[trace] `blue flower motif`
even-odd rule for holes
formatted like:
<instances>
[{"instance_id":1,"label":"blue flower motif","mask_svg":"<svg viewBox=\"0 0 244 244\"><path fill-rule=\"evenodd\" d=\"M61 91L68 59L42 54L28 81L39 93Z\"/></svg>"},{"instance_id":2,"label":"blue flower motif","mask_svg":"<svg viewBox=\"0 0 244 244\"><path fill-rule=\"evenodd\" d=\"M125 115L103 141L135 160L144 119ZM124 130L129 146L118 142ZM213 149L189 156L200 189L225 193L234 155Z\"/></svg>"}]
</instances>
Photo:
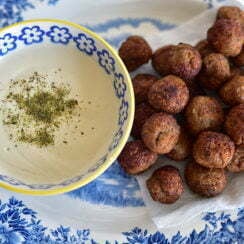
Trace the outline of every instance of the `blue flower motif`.
<instances>
[{"instance_id":1,"label":"blue flower motif","mask_svg":"<svg viewBox=\"0 0 244 244\"><path fill-rule=\"evenodd\" d=\"M115 73L114 76L114 86L116 93L116 94L119 98L124 97L126 89L126 85L124 81L124 77L120 72L119 74Z\"/></svg>"},{"instance_id":2,"label":"blue flower motif","mask_svg":"<svg viewBox=\"0 0 244 244\"><path fill-rule=\"evenodd\" d=\"M21 31L22 34L19 36L19 40L25 41L23 42L27 45L29 45L35 43L39 43L43 41L43 37L45 33L44 31L39 28L41 27L34 25L36 26L28 27L24 27Z\"/></svg>"},{"instance_id":3,"label":"blue flower motif","mask_svg":"<svg viewBox=\"0 0 244 244\"><path fill-rule=\"evenodd\" d=\"M51 26L50 31L49 31L45 34L50 37L51 41L55 43L68 44L70 39L72 38L72 37L71 33L70 33L68 28L65 27Z\"/></svg>"},{"instance_id":4,"label":"blue flower motif","mask_svg":"<svg viewBox=\"0 0 244 244\"><path fill-rule=\"evenodd\" d=\"M119 143L120 140L123 134L123 132L121 128L116 132L116 133L113 138L113 140L109 148L109 151L111 151L115 148L116 148Z\"/></svg>"},{"instance_id":5,"label":"blue flower motif","mask_svg":"<svg viewBox=\"0 0 244 244\"><path fill-rule=\"evenodd\" d=\"M115 61L110 55L108 51L103 49L102 51L97 51L97 55L99 59L98 61L99 61L100 66L104 68L107 73L107 74L111 74L115 69Z\"/></svg>"},{"instance_id":6,"label":"blue flower motif","mask_svg":"<svg viewBox=\"0 0 244 244\"><path fill-rule=\"evenodd\" d=\"M151 235L148 239L147 243L150 244L169 244L169 241L165 238L164 234L163 234L159 232L154 233L156 234Z\"/></svg>"},{"instance_id":7,"label":"blue flower motif","mask_svg":"<svg viewBox=\"0 0 244 244\"><path fill-rule=\"evenodd\" d=\"M6 54L10 51L15 49L17 46L16 42L17 38L17 37L12 35L9 33L6 34L2 37L0 37L0 56L2 56Z\"/></svg>"},{"instance_id":8,"label":"blue flower motif","mask_svg":"<svg viewBox=\"0 0 244 244\"><path fill-rule=\"evenodd\" d=\"M127 119L128 117L128 102L127 102L123 100L122 101L119 111L119 125L121 125L122 126Z\"/></svg>"},{"instance_id":9,"label":"blue flower motif","mask_svg":"<svg viewBox=\"0 0 244 244\"><path fill-rule=\"evenodd\" d=\"M79 37L74 37L74 40L76 43L77 48L81 51L86 53L88 55L93 55L93 54L96 50L95 41L91 38L87 37L84 33L81 33L77 36Z\"/></svg>"}]
</instances>

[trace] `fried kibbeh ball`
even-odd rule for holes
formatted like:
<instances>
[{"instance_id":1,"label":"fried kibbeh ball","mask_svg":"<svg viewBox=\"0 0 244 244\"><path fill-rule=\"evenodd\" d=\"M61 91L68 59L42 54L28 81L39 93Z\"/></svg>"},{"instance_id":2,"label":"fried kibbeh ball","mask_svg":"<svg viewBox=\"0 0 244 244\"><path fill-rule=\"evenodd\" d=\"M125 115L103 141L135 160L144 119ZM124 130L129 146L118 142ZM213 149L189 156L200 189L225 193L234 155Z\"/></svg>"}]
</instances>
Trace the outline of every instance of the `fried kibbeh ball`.
<instances>
[{"instance_id":1,"label":"fried kibbeh ball","mask_svg":"<svg viewBox=\"0 0 244 244\"><path fill-rule=\"evenodd\" d=\"M179 199L182 194L184 190L183 186L183 182L178 169L172 166L168 165L166 165L156 170L152 175L147 181L146 183L150 194L153 200L161 203L170 204L175 202Z\"/></svg>"},{"instance_id":2,"label":"fried kibbeh ball","mask_svg":"<svg viewBox=\"0 0 244 244\"><path fill-rule=\"evenodd\" d=\"M235 151L235 147L234 143L230 138L230 137L224 134L211 131L205 131L200 133L198 137L193 146L193 156L196 162L201 165L208 168L224 168L229 164L233 157Z\"/></svg>"},{"instance_id":3,"label":"fried kibbeh ball","mask_svg":"<svg viewBox=\"0 0 244 244\"><path fill-rule=\"evenodd\" d=\"M226 83L224 85L220 90L219 95L220 93L220 96L225 103L231 105L237 105L243 103L244 103L244 76L236 76L230 80Z\"/></svg>"},{"instance_id":4,"label":"fried kibbeh ball","mask_svg":"<svg viewBox=\"0 0 244 244\"><path fill-rule=\"evenodd\" d=\"M236 149L236 150L233 157L231 161L227 166L228 167L226 167L228 171L235 173L242 172L244 171L244 144L237 146Z\"/></svg>"},{"instance_id":5,"label":"fried kibbeh ball","mask_svg":"<svg viewBox=\"0 0 244 244\"><path fill-rule=\"evenodd\" d=\"M156 76L149 74L137 74L132 80L132 82L134 90L136 104L147 101L147 97L149 89L158 79Z\"/></svg>"},{"instance_id":6,"label":"fried kibbeh ball","mask_svg":"<svg viewBox=\"0 0 244 244\"><path fill-rule=\"evenodd\" d=\"M238 55L232 59L233 63L237 66L240 67L244 66L244 48L243 46L242 50L239 55Z\"/></svg>"},{"instance_id":7,"label":"fried kibbeh ball","mask_svg":"<svg viewBox=\"0 0 244 244\"><path fill-rule=\"evenodd\" d=\"M209 197L213 197L219 194L225 189L227 182L227 178L224 169L220 169L214 168L210 169L202 166L192 161L186 165L185 172L185 176L186 182L190 189L194 192L202 196Z\"/></svg>"},{"instance_id":8,"label":"fried kibbeh ball","mask_svg":"<svg viewBox=\"0 0 244 244\"><path fill-rule=\"evenodd\" d=\"M140 36L130 36L124 41L119 49L119 55L125 64L129 72L133 71L140 67L142 65L148 62L151 58L152 54L152 50L148 43L147 43L145 39Z\"/></svg>"},{"instance_id":9,"label":"fried kibbeh ball","mask_svg":"<svg viewBox=\"0 0 244 244\"><path fill-rule=\"evenodd\" d=\"M167 154L165 155L169 158L176 161L180 161L185 159L191 154L192 146L192 141L190 137L186 132L185 130L181 128L181 130L179 138L177 143L173 149Z\"/></svg>"},{"instance_id":10,"label":"fried kibbeh ball","mask_svg":"<svg viewBox=\"0 0 244 244\"><path fill-rule=\"evenodd\" d=\"M218 19L232 19L238 21L243 25L244 25L244 11L242 11L239 7L235 6L223 6L218 9L217 18Z\"/></svg>"},{"instance_id":11,"label":"fried kibbeh ball","mask_svg":"<svg viewBox=\"0 0 244 244\"><path fill-rule=\"evenodd\" d=\"M238 55L241 51L244 39L244 33L242 27L240 23L234 20L230 19L220 19L215 22L215 24L208 30L207 35L207 39L211 46L218 52L228 57L234 57Z\"/></svg>"},{"instance_id":12,"label":"fried kibbeh ball","mask_svg":"<svg viewBox=\"0 0 244 244\"><path fill-rule=\"evenodd\" d=\"M199 72L201 68L202 62L200 53L196 49L189 45L181 43L182 44L166 46L160 49L155 52L152 59L152 64L154 68L158 73L162 75L166 75L170 74L178 76L184 80L193 79Z\"/></svg>"},{"instance_id":13,"label":"fried kibbeh ball","mask_svg":"<svg viewBox=\"0 0 244 244\"><path fill-rule=\"evenodd\" d=\"M220 103L214 98L206 96L197 96L192 99L191 99L186 108L185 115L187 128L191 134L196 135L202 131L207 130L211 130L218 131L221 127L221 126L224 121L224 115L223 110Z\"/></svg>"},{"instance_id":14,"label":"fried kibbeh ball","mask_svg":"<svg viewBox=\"0 0 244 244\"><path fill-rule=\"evenodd\" d=\"M153 107L158 110L164 111L170 113L178 113L183 110L187 103L188 103L189 97L189 91L184 81L180 78L176 76L172 75L168 75L154 83L149 90L148 95L148 101L151 105Z\"/></svg>"},{"instance_id":15,"label":"fried kibbeh ball","mask_svg":"<svg viewBox=\"0 0 244 244\"><path fill-rule=\"evenodd\" d=\"M158 155L155 153L151 151L145 146L141 140L137 140L135 141L131 141L126 144L119 157L118 156L118 161L122 168L129 174L138 174L146 170L157 161Z\"/></svg>"},{"instance_id":16,"label":"fried kibbeh ball","mask_svg":"<svg viewBox=\"0 0 244 244\"><path fill-rule=\"evenodd\" d=\"M141 103L141 104L136 105L135 110L134 123L133 121L132 133L131 133L133 137L138 138L138 139L142 137L141 136L142 128L145 122L151 115L155 113L155 111L149 104L145 103Z\"/></svg>"},{"instance_id":17,"label":"fried kibbeh ball","mask_svg":"<svg viewBox=\"0 0 244 244\"><path fill-rule=\"evenodd\" d=\"M224 122L224 127L226 132L235 143L237 145L239 145L244 144L244 104L240 104L231 108L229 112L226 117L225 124Z\"/></svg>"},{"instance_id":18,"label":"fried kibbeh ball","mask_svg":"<svg viewBox=\"0 0 244 244\"><path fill-rule=\"evenodd\" d=\"M169 74L170 66L170 65L167 61L169 56L171 56L172 49L176 46L174 45L167 45L158 49L153 53L152 60L152 65L155 71L161 75L164 76L168 74Z\"/></svg>"},{"instance_id":19,"label":"fried kibbeh ball","mask_svg":"<svg viewBox=\"0 0 244 244\"><path fill-rule=\"evenodd\" d=\"M164 154L169 152L173 149L177 142L179 137L180 131L180 127L174 117L168 114L164 113L157 113L152 115L149 119L147 119L143 126L142 133L142 139L146 146L152 151L159 154Z\"/></svg>"},{"instance_id":20,"label":"fried kibbeh ball","mask_svg":"<svg viewBox=\"0 0 244 244\"><path fill-rule=\"evenodd\" d=\"M201 85L206 88L212 90L218 89L230 76L230 68L228 60L225 56L219 53L212 53L204 57L203 62L202 69L198 76Z\"/></svg>"},{"instance_id":21,"label":"fried kibbeh ball","mask_svg":"<svg viewBox=\"0 0 244 244\"><path fill-rule=\"evenodd\" d=\"M196 45L195 47L199 52L202 58L203 58L208 55L212 53L214 53L214 51L212 47L211 47L206 39L199 41Z\"/></svg>"}]
</instances>

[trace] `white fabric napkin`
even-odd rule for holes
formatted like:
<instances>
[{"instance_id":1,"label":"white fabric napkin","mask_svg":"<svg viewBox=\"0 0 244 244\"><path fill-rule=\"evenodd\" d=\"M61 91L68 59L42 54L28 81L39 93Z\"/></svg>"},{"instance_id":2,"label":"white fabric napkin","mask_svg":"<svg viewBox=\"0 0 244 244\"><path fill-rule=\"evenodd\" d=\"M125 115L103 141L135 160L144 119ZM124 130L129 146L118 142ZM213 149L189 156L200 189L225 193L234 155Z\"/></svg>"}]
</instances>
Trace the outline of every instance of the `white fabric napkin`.
<instances>
[{"instance_id":1,"label":"white fabric napkin","mask_svg":"<svg viewBox=\"0 0 244 244\"><path fill-rule=\"evenodd\" d=\"M184 169L185 162L178 162L176 163L164 157L160 157L156 165L148 171L141 175L137 176L137 179L139 183L144 201L154 222L159 229L182 225L204 212L235 209L244 205L244 174L241 173L233 175L229 174L228 184L224 192L219 196L212 198L202 198L191 192L185 184L185 190L181 198L175 203L170 205L168 204L161 204L153 201L148 192L145 182L152 174L155 169L168 164L173 165L180 169L181 175L184 179L183 169ZM166 44L175 44L182 42L193 44L206 37L206 31L213 23L216 16L216 9L212 9L205 12L186 23L170 31L160 33L156 36L148 36L144 35L153 48L154 49ZM239 5L243 10L243 2L231 1L225 1L224 4L230 4ZM148 66L141 68L138 72L149 71Z\"/></svg>"}]
</instances>

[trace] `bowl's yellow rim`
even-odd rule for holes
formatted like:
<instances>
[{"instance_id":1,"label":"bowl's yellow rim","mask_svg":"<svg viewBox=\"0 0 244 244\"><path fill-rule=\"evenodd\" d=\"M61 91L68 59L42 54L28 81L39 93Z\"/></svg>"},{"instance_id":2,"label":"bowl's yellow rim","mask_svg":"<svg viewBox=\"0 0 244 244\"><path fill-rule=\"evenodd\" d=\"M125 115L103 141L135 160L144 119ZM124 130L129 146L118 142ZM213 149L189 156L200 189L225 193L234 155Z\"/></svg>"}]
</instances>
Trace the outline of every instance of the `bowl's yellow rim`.
<instances>
[{"instance_id":1,"label":"bowl's yellow rim","mask_svg":"<svg viewBox=\"0 0 244 244\"><path fill-rule=\"evenodd\" d=\"M130 102L131 106L130 111L128 115L128 124L125 132L119 144L110 156L104 163L104 164L100 167L88 177L84 179L69 185L55 189L38 190L32 189L26 189L13 186L3 182L0 182L0 187L19 193L27 194L32 195L41 195L39 196L59 194L71 191L87 184L96 178L104 172L116 159L122 150L127 141L129 137L133 122L134 117L135 103L133 88L130 76L124 64L120 58L117 52L114 48L109 45L104 39L97 34L84 27L72 22L64 20L50 19L34 19L32 20L28 20L16 23L12 25L0 29L0 33L14 27L28 23L47 22L63 24L80 29L82 31L90 35L101 42L113 55L117 60L118 64L121 66L123 73L124 71L125 78L128 82L128 87L131 94Z\"/></svg>"}]
</instances>

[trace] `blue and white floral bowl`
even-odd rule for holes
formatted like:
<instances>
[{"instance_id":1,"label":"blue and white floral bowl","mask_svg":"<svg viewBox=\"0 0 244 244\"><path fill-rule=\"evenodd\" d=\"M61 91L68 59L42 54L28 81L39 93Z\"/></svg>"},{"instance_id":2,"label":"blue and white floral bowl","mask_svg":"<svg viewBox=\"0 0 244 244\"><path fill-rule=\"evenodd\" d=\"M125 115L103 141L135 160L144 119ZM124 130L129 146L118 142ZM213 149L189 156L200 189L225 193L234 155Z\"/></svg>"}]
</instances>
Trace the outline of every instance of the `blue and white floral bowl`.
<instances>
[{"instance_id":1,"label":"blue and white floral bowl","mask_svg":"<svg viewBox=\"0 0 244 244\"><path fill-rule=\"evenodd\" d=\"M79 128L82 128L82 132L78 131L71 135L69 125L62 129L58 137L62 137L63 133L70 135L71 142L67 145L60 143L52 147L42 149L23 144L15 148L9 138L5 127L0 125L1 140L0 138L0 186L19 192L36 195L43 195L60 193L72 190L88 183L104 172L113 162L117 157L128 139L132 125L134 112L134 96L130 77L123 63L114 49L100 37L94 33L79 25L65 21L55 20L32 20L19 23L0 30L0 72L1 76L0 89L0 98L3 96L10 80L25 77L36 71L46 74L50 77L50 81L67 82L71 85L71 92L78 96L81 103L81 112ZM11 150L3 150L9 148Z\"/></svg>"}]
</instances>

